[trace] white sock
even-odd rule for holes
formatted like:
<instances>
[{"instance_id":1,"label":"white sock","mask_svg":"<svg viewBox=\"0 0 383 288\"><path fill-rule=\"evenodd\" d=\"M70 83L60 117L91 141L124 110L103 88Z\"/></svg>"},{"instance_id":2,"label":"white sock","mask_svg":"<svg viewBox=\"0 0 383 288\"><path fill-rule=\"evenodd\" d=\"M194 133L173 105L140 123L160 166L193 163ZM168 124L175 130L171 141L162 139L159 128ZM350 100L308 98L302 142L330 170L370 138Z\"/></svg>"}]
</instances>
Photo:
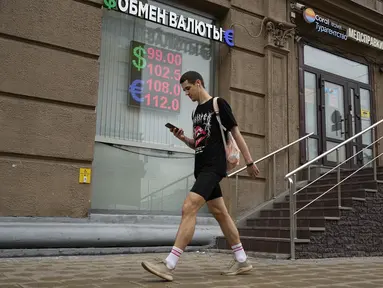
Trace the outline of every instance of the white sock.
<instances>
[{"instance_id":1,"label":"white sock","mask_svg":"<svg viewBox=\"0 0 383 288\"><path fill-rule=\"evenodd\" d=\"M174 269L176 266L179 259L183 252L182 250L174 246L173 247L170 253L166 259L168 269Z\"/></svg>"},{"instance_id":2,"label":"white sock","mask_svg":"<svg viewBox=\"0 0 383 288\"><path fill-rule=\"evenodd\" d=\"M247 260L247 256L243 248L241 243L238 244L231 247L235 255L236 260L241 263L245 262Z\"/></svg>"}]
</instances>

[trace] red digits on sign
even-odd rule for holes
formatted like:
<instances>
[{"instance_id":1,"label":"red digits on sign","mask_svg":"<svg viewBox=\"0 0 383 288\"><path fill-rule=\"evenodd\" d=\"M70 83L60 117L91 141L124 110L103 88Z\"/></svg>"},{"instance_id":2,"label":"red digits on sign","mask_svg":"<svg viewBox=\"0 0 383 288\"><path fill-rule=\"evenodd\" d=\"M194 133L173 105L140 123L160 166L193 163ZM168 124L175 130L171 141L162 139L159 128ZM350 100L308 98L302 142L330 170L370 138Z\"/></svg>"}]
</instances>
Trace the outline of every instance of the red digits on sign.
<instances>
[{"instance_id":1,"label":"red digits on sign","mask_svg":"<svg viewBox=\"0 0 383 288\"><path fill-rule=\"evenodd\" d=\"M162 87L162 85L161 81L157 80L155 80L154 85L154 89L156 92L160 92Z\"/></svg>"},{"instance_id":2,"label":"red digits on sign","mask_svg":"<svg viewBox=\"0 0 383 288\"><path fill-rule=\"evenodd\" d=\"M175 62L176 66L181 66L182 62L182 58L180 54L176 54L175 58Z\"/></svg>"},{"instance_id":3,"label":"red digits on sign","mask_svg":"<svg viewBox=\"0 0 383 288\"><path fill-rule=\"evenodd\" d=\"M168 98L164 96L162 96L161 99L161 103L160 108L165 109L167 109L167 106Z\"/></svg>"},{"instance_id":4,"label":"red digits on sign","mask_svg":"<svg viewBox=\"0 0 383 288\"><path fill-rule=\"evenodd\" d=\"M156 60L158 61L162 61L163 57L163 53L162 50L160 50L156 49Z\"/></svg>"},{"instance_id":5,"label":"red digits on sign","mask_svg":"<svg viewBox=\"0 0 383 288\"><path fill-rule=\"evenodd\" d=\"M180 69L175 69L174 72L174 79L178 81L179 81L181 77L181 73Z\"/></svg>"},{"instance_id":6,"label":"red digits on sign","mask_svg":"<svg viewBox=\"0 0 383 288\"><path fill-rule=\"evenodd\" d=\"M153 80L152 79L148 79L147 81L148 87L149 85L149 90L152 90L152 84Z\"/></svg>"},{"instance_id":7,"label":"red digits on sign","mask_svg":"<svg viewBox=\"0 0 383 288\"><path fill-rule=\"evenodd\" d=\"M149 94L145 95L145 97L147 106L150 106L151 100L151 96L152 95Z\"/></svg>"},{"instance_id":8,"label":"red digits on sign","mask_svg":"<svg viewBox=\"0 0 383 288\"><path fill-rule=\"evenodd\" d=\"M162 67L164 68L163 71L164 71L162 77L166 79L169 79L168 73L169 75L170 69L167 67Z\"/></svg>"},{"instance_id":9,"label":"red digits on sign","mask_svg":"<svg viewBox=\"0 0 383 288\"><path fill-rule=\"evenodd\" d=\"M181 92L181 88L179 84L175 84L173 88L173 92L175 96L180 96Z\"/></svg>"},{"instance_id":10,"label":"red digits on sign","mask_svg":"<svg viewBox=\"0 0 383 288\"><path fill-rule=\"evenodd\" d=\"M174 64L174 54L172 53L168 53L167 58L167 62L172 65Z\"/></svg>"},{"instance_id":11,"label":"red digits on sign","mask_svg":"<svg viewBox=\"0 0 383 288\"><path fill-rule=\"evenodd\" d=\"M152 60L153 58L154 60L155 55L154 48L148 48L147 51L148 55L148 59Z\"/></svg>"},{"instance_id":12,"label":"red digits on sign","mask_svg":"<svg viewBox=\"0 0 383 288\"><path fill-rule=\"evenodd\" d=\"M154 74L155 76L167 79L169 79L169 75L170 71L169 67L162 67L162 66L158 64L154 66L154 70L153 68L153 64L148 64L147 66L149 69L150 76ZM175 79L178 81L180 79ZM178 78L178 76L176 76L176 78ZM174 73L177 75L178 75L178 74ZM179 75L179 78L181 76ZM180 71L179 73L180 75Z\"/></svg>"},{"instance_id":13,"label":"red digits on sign","mask_svg":"<svg viewBox=\"0 0 383 288\"><path fill-rule=\"evenodd\" d=\"M159 107L159 97L158 96L154 96L153 99L155 103L155 107Z\"/></svg>"},{"instance_id":14,"label":"red digits on sign","mask_svg":"<svg viewBox=\"0 0 383 288\"><path fill-rule=\"evenodd\" d=\"M172 108L174 111L178 111L179 109L179 100L177 99L173 99L172 102Z\"/></svg>"},{"instance_id":15,"label":"red digits on sign","mask_svg":"<svg viewBox=\"0 0 383 288\"><path fill-rule=\"evenodd\" d=\"M162 67L160 65L156 65L155 68L155 74L157 77L161 77L162 75Z\"/></svg>"},{"instance_id":16,"label":"red digits on sign","mask_svg":"<svg viewBox=\"0 0 383 288\"><path fill-rule=\"evenodd\" d=\"M167 82L162 82L162 92L167 94L168 92L169 94L169 88L170 84Z\"/></svg>"}]
</instances>

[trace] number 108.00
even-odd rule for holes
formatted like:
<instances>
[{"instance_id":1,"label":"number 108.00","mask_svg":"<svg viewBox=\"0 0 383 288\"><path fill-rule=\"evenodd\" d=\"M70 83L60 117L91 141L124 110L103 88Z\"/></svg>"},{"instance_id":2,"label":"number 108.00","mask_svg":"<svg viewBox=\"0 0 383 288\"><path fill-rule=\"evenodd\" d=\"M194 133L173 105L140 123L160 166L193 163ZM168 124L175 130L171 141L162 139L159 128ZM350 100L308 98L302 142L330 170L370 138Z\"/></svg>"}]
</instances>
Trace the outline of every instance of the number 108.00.
<instances>
[{"instance_id":1,"label":"number 108.00","mask_svg":"<svg viewBox=\"0 0 383 288\"><path fill-rule=\"evenodd\" d=\"M148 86L149 91L161 92L165 94L175 95L176 96L180 96L181 92L181 88L179 84L174 84L173 87L170 87L170 83L169 82L157 80L150 79L145 82L149 85Z\"/></svg>"},{"instance_id":2,"label":"number 108.00","mask_svg":"<svg viewBox=\"0 0 383 288\"><path fill-rule=\"evenodd\" d=\"M169 101L168 97L164 96L159 96L157 95L153 97L152 98L151 94L147 94L146 96L145 94L146 105L148 106L155 107L168 110L178 111L179 109L179 99L176 98L171 101L171 103L168 103Z\"/></svg>"}]
</instances>

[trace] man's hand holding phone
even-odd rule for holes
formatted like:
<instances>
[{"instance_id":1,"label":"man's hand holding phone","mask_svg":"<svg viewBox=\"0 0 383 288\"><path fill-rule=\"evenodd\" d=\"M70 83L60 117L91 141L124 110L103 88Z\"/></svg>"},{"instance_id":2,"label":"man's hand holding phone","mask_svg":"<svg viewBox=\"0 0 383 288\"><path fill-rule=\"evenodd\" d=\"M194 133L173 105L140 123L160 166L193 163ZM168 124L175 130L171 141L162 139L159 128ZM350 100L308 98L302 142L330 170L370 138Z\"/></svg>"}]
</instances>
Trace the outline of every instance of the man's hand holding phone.
<instances>
[{"instance_id":1,"label":"man's hand holding phone","mask_svg":"<svg viewBox=\"0 0 383 288\"><path fill-rule=\"evenodd\" d=\"M183 129L181 129L169 123L168 122L165 126L170 129L170 130L173 134L173 135L179 139L184 142L185 141L185 137Z\"/></svg>"},{"instance_id":2,"label":"man's hand holding phone","mask_svg":"<svg viewBox=\"0 0 383 288\"><path fill-rule=\"evenodd\" d=\"M171 129L171 131L175 137L176 137L182 141L185 141L185 137L183 129L176 128L172 128L174 129Z\"/></svg>"}]
</instances>

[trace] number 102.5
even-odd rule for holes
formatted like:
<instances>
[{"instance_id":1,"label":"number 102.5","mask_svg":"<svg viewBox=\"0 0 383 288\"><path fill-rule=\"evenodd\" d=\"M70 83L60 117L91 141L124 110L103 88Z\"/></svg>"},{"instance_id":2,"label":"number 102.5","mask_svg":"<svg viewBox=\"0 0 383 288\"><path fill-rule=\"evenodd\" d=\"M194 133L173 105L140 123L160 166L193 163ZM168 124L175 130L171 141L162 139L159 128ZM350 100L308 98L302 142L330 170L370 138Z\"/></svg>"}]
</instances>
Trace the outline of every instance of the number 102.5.
<instances>
[{"instance_id":1,"label":"number 102.5","mask_svg":"<svg viewBox=\"0 0 383 288\"><path fill-rule=\"evenodd\" d=\"M151 64L148 65L150 75L155 75L158 77L160 77L166 79L174 79L177 81L179 81L181 77L181 70L179 69L175 69L173 75L169 75L172 73L170 73L171 71L169 67L158 65L160 64L155 65Z\"/></svg>"}]
</instances>

